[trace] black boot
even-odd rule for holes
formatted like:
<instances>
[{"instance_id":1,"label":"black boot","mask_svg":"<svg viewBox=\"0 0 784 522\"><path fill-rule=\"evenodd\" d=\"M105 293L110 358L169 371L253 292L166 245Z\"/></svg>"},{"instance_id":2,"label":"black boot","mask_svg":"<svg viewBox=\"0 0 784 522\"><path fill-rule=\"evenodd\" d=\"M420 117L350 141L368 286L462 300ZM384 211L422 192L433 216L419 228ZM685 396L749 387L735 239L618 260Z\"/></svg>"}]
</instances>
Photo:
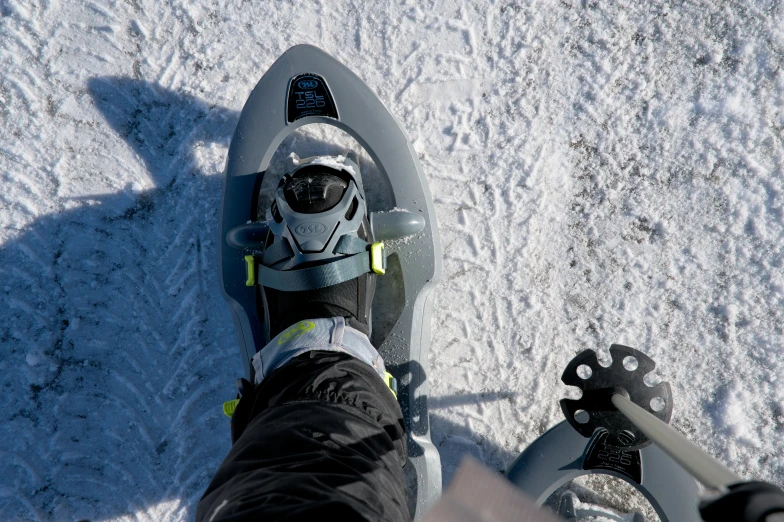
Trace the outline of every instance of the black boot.
<instances>
[{"instance_id":1,"label":"black boot","mask_svg":"<svg viewBox=\"0 0 784 522\"><path fill-rule=\"evenodd\" d=\"M346 168L340 169L341 163L335 160L322 164L314 161L322 158L311 158L282 179L268 214L271 229L266 246L268 248L276 242L287 241L294 254L294 258L286 258L271 265L275 269L294 270L327 264L347 256L339 253L329 252L329 248L338 238L334 236L341 223L355 222L356 226L349 233L369 244L372 240L358 166L352 158L337 157ZM268 334L270 340L290 326L302 320L343 316L348 325L369 336L371 328L371 305L375 289L375 274L370 272L332 286L312 290L286 291L263 287L263 294ZM308 233L321 231L321 227L334 230L328 242L311 243ZM292 229L286 218L299 214L299 225ZM312 223L301 223L303 215L315 217Z\"/></svg>"}]
</instances>

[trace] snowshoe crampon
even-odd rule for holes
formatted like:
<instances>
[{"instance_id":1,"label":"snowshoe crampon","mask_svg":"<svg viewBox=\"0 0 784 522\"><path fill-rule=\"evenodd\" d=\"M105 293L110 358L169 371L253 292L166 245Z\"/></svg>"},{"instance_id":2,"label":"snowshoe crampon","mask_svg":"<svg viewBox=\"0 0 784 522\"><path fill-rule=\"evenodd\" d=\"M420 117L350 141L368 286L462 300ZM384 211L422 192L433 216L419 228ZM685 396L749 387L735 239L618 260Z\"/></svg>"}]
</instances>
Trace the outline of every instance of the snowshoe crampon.
<instances>
[{"instance_id":1,"label":"snowshoe crampon","mask_svg":"<svg viewBox=\"0 0 784 522\"><path fill-rule=\"evenodd\" d=\"M365 83L334 58L312 46L300 45L287 50L265 73L252 92L243 109L230 145L225 172L220 223L220 273L224 297L230 306L238 336L246 377L250 378L250 358L269 341L269 325L265 324L262 293L257 277L258 271L266 269L259 255L268 232L266 223L257 221L259 189L276 149L287 136L301 126L317 123L334 126L352 136L370 155L384 180L391 205L389 212L373 212L367 217L373 242L385 241L385 267L381 267L381 259L371 259L385 279L376 292L376 302L384 302L385 288L393 290L401 307L383 307L394 309L393 317L374 317L374 323L383 322L383 340L374 334L374 343L398 383L397 395L407 424L409 460L407 473L416 472L413 510L419 515L441 495L440 457L430 439L427 403L428 387L427 381L431 307L434 289L441 273L441 254L432 199L416 153L395 119ZM302 224L302 232L316 234L321 226ZM383 255L377 247L375 254Z\"/></svg>"}]
</instances>

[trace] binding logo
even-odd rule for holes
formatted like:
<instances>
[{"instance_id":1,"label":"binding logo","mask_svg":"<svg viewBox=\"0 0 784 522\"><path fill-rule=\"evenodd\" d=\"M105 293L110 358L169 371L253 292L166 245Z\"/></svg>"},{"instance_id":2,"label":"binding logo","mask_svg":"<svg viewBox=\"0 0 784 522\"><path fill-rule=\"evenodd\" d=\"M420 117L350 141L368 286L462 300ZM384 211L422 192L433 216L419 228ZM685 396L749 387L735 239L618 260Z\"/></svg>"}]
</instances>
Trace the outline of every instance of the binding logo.
<instances>
[{"instance_id":1,"label":"binding logo","mask_svg":"<svg viewBox=\"0 0 784 522\"><path fill-rule=\"evenodd\" d=\"M297 83L297 84L299 88L304 89L314 89L318 87L318 82L315 80L303 80Z\"/></svg>"},{"instance_id":2,"label":"binding logo","mask_svg":"<svg viewBox=\"0 0 784 522\"><path fill-rule=\"evenodd\" d=\"M299 225L295 228L295 233L301 236L313 236L322 234L326 231L326 227L322 224L317 222L312 222L308 223L304 223Z\"/></svg>"}]
</instances>

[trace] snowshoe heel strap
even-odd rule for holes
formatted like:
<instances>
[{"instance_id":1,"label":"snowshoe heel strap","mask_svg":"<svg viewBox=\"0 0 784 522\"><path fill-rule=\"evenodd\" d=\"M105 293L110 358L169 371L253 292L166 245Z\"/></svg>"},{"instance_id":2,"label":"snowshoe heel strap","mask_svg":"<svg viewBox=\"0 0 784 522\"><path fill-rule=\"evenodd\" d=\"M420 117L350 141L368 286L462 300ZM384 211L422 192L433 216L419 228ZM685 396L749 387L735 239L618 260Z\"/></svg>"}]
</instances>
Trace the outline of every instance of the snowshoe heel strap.
<instances>
[{"instance_id":1,"label":"snowshoe heel strap","mask_svg":"<svg viewBox=\"0 0 784 522\"><path fill-rule=\"evenodd\" d=\"M368 243L356 236L346 234L340 238L333 252L337 254L356 254L367 251Z\"/></svg>"}]
</instances>

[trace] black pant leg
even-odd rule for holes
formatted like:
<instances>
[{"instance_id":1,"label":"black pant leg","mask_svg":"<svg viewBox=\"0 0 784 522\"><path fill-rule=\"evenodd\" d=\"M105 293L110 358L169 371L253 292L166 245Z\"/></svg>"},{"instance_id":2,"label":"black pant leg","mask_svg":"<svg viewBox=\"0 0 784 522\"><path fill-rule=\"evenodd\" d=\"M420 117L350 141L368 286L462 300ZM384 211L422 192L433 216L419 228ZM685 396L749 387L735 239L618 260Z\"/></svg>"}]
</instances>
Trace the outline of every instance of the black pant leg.
<instances>
[{"instance_id":1,"label":"black pant leg","mask_svg":"<svg viewBox=\"0 0 784 522\"><path fill-rule=\"evenodd\" d=\"M328 520L410 520L402 467L406 460L404 425L399 405L382 380L368 365L345 354L317 351L298 356L268 377L248 396L242 398L234 415L244 415L250 420L212 480L198 506L196 521L215 522L255 520L303 520L326 516Z\"/></svg>"}]
</instances>

